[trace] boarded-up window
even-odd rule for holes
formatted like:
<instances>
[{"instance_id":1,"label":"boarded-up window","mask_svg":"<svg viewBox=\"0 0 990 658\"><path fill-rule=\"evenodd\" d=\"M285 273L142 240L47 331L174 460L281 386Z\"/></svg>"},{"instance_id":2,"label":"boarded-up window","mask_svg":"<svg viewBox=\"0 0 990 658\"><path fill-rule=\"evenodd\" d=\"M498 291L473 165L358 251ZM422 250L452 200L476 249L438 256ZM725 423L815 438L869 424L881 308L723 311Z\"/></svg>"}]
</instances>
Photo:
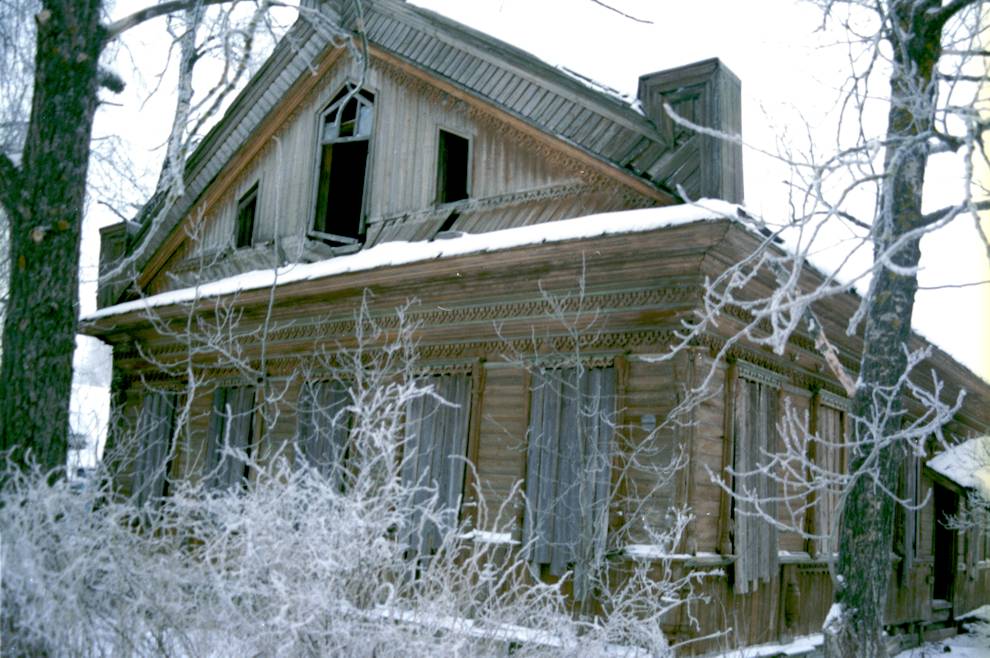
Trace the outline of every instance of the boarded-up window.
<instances>
[{"instance_id":1,"label":"boarded-up window","mask_svg":"<svg viewBox=\"0 0 990 658\"><path fill-rule=\"evenodd\" d=\"M137 440L139 451L135 464L133 495L136 504L141 505L167 494L167 480L168 462L174 428L175 405L176 397L175 393L160 391L150 391L144 397L137 427Z\"/></svg>"},{"instance_id":2,"label":"boarded-up window","mask_svg":"<svg viewBox=\"0 0 990 658\"><path fill-rule=\"evenodd\" d=\"M815 448L815 463L824 476L821 480L838 477L844 470L844 446L846 414L842 410L819 403L816 412L817 422ZM829 557L838 551L837 529L839 521L839 484L831 484L816 493L814 534L822 536L815 540L815 553L819 556Z\"/></svg>"},{"instance_id":3,"label":"boarded-up window","mask_svg":"<svg viewBox=\"0 0 990 658\"><path fill-rule=\"evenodd\" d=\"M611 455L614 427L616 378L614 367L600 368L567 368L541 371L534 374L529 417L526 491L528 503L524 538L530 550L529 560L536 567L544 567L553 575L560 575L570 568L574 568L574 595L581 600L587 592L587 580L590 571L600 565L604 555L607 529Z\"/></svg>"},{"instance_id":4,"label":"boarded-up window","mask_svg":"<svg viewBox=\"0 0 990 658\"><path fill-rule=\"evenodd\" d=\"M225 489L241 485L247 477L248 465L239 454L250 456L255 398L255 388L251 386L240 386L236 387L217 387L214 392L207 445L206 465L207 481L212 489Z\"/></svg>"},{"instance_id":5,"label":"boarded-up window","mask_svg":"<svg viewBox=\"0 0 990 658\"><path fill-rule=\"evenodd\" d=\"M733 427L734 435L734 469L733 550L736 556L734 564L734 586L737 593L747 593L756 590L760 581L769 582L776 574L778 566L778 548L776 527L760 515L750 499L755 497L763 514L773 517L777 511L774 498L777 494L775 482L764 470L777 446L778 387L768 383L739 378L735 390Z\"/></svg>"},{"instance_id":6,"label":"boarded-up window","mask_svg":"<svg viewBox=\"0 0 990 658\"><path fill-rule=\"evenodd\" d=\"M258 197L258 185L256 184L238 201L237 212L237 220L235 242L235 248L250 247L253 243L255 220L257 211Z\"/></svg>"},{"instance_id":7,"label":"boarded-up window","mask_svg":"<svg viewBox=\"0 0 990 658\"><path fill-rule=\"evenodd\" d=\"M406 430L402 468L402 476L405 483L415 488L413 506L416 511L408 526L405 539L414 552L423 555L433 553L442 542L442 535L456 525L463 489L470 403L470 377L466 374L447 374L428 377L434 394L417 397L409 401L406 407Z\"/></svg>"},{"instance_id":8,"label":"boarded-up window","mask_svg":"<svg viewBox=\"0 0 990 658\"><path fill-rule=\"evenodd\" d=\"M349 416L347 406L350 396L343 383L333 381L305 382L300 391L295 462L298 466L305 465L313 468L339 486L342 481L342 469L349 433Z\"/></svg>"},{"instance_id":9,"label":"boarded-up window","mask_svg":"<svg viewBox=\"0 0 990 658\"><path fill-rule=\"evenodd\" d=\"M353 94L350 84L337 95L322 117L320 128L320 160L313 234L331 243L342 245L357 245L363 241L364 229L363 211L371 132L374 113L373 109L374 95L363 90Z\"/></svg>"},{"instance_id":10,"label":"boarded-up window","mask_svg":"<svg viewBox=\"0 0 990 658\"><path fill-rule=\"evenodd\" d=\"M465 138L445 130L440 130L438 143L437 202L442 203L452 202L469 198L469 140Z\"/></svg>"}]
</instances>

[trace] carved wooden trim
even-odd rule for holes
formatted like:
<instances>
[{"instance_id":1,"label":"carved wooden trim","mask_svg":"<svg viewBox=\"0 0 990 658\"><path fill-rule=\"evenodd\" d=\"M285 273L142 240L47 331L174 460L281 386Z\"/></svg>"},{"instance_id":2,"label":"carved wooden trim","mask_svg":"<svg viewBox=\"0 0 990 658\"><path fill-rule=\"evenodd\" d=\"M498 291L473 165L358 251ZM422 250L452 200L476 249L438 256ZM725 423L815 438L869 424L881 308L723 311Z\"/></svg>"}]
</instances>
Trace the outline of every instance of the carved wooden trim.
<instances>
[{"instance_id":1,"label":"carved wooden trim","mask_svg":"<svg viewBox=\"0 0 990 658\"><path fill-rule=\"evenodd\" d=\"M602 186L596 186L585 183L570 183L553 185L479 198L472 198L445 205L441 208L431 207L412 212L370 219L368 225L403 223L419 223L443 217L456 210L461 213L498 208L507 208L536 201L549 201L567 198L570 199L584 195L615 191ZM642 205L653 205L651 202Z\"/></svg>"},{"instance_id":2,"label":"carved wooden trim","mask_svg":"<svg viewBox=\"0 0 990 658\"><path fill-rule=\"evenodd\" d=\"M786 376L777 371L759 366L755 364L740 360L736 364L736 369L739 376L749 380L766 384L778 388L782 388L787 381Z\"/></svg>"},{"instance_id":3,"label":"carved wooden trim","mask_svg":"<svg viewBox=\"0 0 990 658\"><path fill-rule=\"evenodd\" d=\"M852 412L852 401L848 398L823 389L817 392L817 397L822 405L841 411L848 413Z\"/></svg>"}]
</instances>

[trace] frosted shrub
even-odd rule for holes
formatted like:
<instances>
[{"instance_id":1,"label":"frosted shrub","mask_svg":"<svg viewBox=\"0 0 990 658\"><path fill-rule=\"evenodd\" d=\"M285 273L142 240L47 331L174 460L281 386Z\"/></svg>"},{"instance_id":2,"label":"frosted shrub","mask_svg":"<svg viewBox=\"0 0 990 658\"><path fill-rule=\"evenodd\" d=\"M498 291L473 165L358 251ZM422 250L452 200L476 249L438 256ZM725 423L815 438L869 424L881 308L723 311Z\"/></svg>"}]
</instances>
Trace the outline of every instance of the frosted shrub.
<instances>
[{"instance_id":1,"label":"frosted shrub","mask_svg":"<svg viewBox=\"0 0 990 658\"><path fill-rule=\"evenodd\" d=\"M45 654L56 656L286 656L309 655L377 656L498 655L669 655L659 624L663 615L691 597L694 577L676 575L668 562L641 563L628 570L607 569L591 579L601 614L581 613L561 589L570 576L553 585L535 579L526 560L527 547L491 538L512 536L522 495L520 482L498 509L490 509L477 491L476 531L442 513L437 490L410 484L402 479L402 420L408 401L437 394L413 366L411 332L403 323L394 342L384 341L374 326L359 322L357 350L338 350L317 367L346 387L350 421L346 464L332 475L276 454L260 463L239 452L254 474L251 484L218 491L187 480L171 481L168 497L143 500L123 497L110 486L111 476L104 472L83 492L73 492L63 480L50 484L42 472L7 471L0 499L2 543L2 651L8 655ZM426 552L414 555L413 540L428 528L439 529L439 540ZM676 536L663 536L656 542L676 546ZM364 344L388 345L367 351Z\"/></svg>"},{"instance_id":2,"label":"frosted shrub","mask_svg":"<svg viewBox=\"0 0 990 658\"><path fill-rule=\"evenodd\" d=\"M462 527L450 530L433 557L414 559L397 537L404 521L411 516L410 491L396 484L368 497L341 493L311 469L292 470L282 461L247 491L218 494L183 485L153 510L136 508L130 501L116 500L101 486L74 494L62 481L50 486L43 476L13 474L2 497L3 651L10 655L43 652L64 656L169 655L504 655L509 645L517 645L516 655L571 655L579 645L584 655L662 655L666 647L654 612L667 608L663 585L642 573L616 592L614 617L574 619L558 587L532 582L523 561L506 555L506 547L472 540ZM636 642L643 651L613 645L617 639ZM487 527L497 527L497 512Z\"/></svg>"}]
</instances>

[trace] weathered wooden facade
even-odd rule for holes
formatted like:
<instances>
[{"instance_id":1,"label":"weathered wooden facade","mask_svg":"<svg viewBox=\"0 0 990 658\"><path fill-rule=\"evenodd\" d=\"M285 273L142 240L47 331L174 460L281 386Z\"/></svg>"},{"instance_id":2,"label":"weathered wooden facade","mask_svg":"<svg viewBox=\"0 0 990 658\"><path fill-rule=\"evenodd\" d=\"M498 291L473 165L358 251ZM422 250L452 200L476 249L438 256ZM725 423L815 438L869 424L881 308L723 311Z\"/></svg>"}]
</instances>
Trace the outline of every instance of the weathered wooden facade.
<instances>
[{"instance_id":1,"label":"weathered wooden facade","mask_svg":"<svg viewBox=\"0 0 990 658\"><path fill-rule=\"evenodd\" d=\"M147 394L142 381L170 382L157 365L188 358L208 384L198 389L165 480L142 483L162 494L167 480L213 478L218 485L252 475L216 461L216 436L234 436L253 454L333 455L343 436L327 436L324 444L304 443L313 404L339 405L339 392L307 383L301 373L314 353L353 343L355 309L370 290L372 314L387 327L396 308L413 299L420 361L463 412L411 430L417 441L435 441L470 460L475 469L449 475L448 498L469 515L476 489L496 506L521 480L531 498L564 463L549 466L539 441L568 441L569 430L549 418L569 403L525 363L561 353L579 354L591 399L614 405L615 425L626 431L597 448L609 456L649 435L661 446L651 459L666 460L683 446L687 465L662 489L610 460L594 476L625 490L652 492L639 526L662 527L669 506L687 504L695 516L675 552L681 568L724 567L727 575L707 581L714 603L693 609L701 628L690 626L685 612L670 621L669 633L678 640L732 627L732 642L754 644L817 631L830 605L829 546L737 515L732 498L711 482L707 471L750 467L761 449L772 449L778 411L786 401L808 418L808 430L838 444L847 430L846 402L809 336L796 335L783 356L740 342L724 363L712 357L744 319L730 316L669 361L653 358L669 349L682 320L699 304L703 282L753 251L760 239L736 220L743 187L739 147L682 130L663 113L664 100L697 124L739 132L739 81L717 59L642 77L639 108L494 39L398 0L366 1L367 70L305 22L298 23L188 162L186 193L159 222L144 221L131 235L121 226L103 230L103 268L129 255L138 263L134 279L101 284L99 309L86 329L114 346L115 409L150 436L169 435L171 397ZM912 634L986 601L990 589L990 539L960 534L948 550L935 514L953 504L943 491L919 511L903 513L892 575L888 622ZM943 376L947 398L963 388L971 395L946 432L962 439L990 432L990 386L936 349L927 364ZM257 381L246 381L228 361L232 354L265 377L291 382L277 423L263 423L256 411ZM857 370L860 339L845 337L844 322L857 304L853 295L829 300L819 310L848 370ZM700 381L714 366L718 393L690 410L689 422L666 427L662 421L683 399L683 385ZM191 316L214 322L228 309L237 312L224 344L182 338ZM655 559L614 544L608 532L630 509L607 504L595 530L618 560ZM819 501L800 521L809 533L823 534L836 523L830 501ZM904 478L905 492L920 502L936 483L918 464ZM551 532L520 505L514 539ZM553 578L570 560L549 546L537 560ZM321 8L333 21L353 26L350 3L325 2ZM566 324L593 310L597 323L577 338ZM682 194L725 199L702 208L678 206ZM844 454L822 449L816 461L840 469ZM138 462L120 484L128 491L147 467ZM633 529L623 542L649 543ZM162 452L145 451L142 460L161 459ZM562 295L554 308L544 291Z\"/></svg>"}]
</instances>

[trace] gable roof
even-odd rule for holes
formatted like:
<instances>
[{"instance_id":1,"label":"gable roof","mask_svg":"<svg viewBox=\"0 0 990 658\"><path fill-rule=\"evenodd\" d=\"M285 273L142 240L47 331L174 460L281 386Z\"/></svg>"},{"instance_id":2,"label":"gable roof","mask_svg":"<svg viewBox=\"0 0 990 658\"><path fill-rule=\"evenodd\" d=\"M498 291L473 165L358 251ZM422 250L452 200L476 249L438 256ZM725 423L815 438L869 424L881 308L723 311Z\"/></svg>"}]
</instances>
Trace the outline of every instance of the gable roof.
<instances>
[{"instance_id":1,"label":"gable roof","mask_svg":"<svg viewBox=\"0 0 990 658\"><path fill-rule=\"evenodd\" d=\"M676 146L668 142L655 125L634 106L602 88L596 88L518 48L425 9L407 4L404 0L370 0L365 3L364 24L372 55L391 56L594 158L616 173L656 191L662 198L679 199L673 191L681 183L694 194L696 171L691 159L699 151L694 135ZM141 213L140 226L131 244L147 242L135 266L142 271L203 193L297 82L316 71L326 52L333 48L331 35L302 18L295 23L216 126L208 134L186 162L185 194L159 219L164 199L153 198ZM342 25L354 25L353 9L343 9L338 18ZM333 1L321 3L322 12L334 14Z\"/></svg>"}]
</instances>

